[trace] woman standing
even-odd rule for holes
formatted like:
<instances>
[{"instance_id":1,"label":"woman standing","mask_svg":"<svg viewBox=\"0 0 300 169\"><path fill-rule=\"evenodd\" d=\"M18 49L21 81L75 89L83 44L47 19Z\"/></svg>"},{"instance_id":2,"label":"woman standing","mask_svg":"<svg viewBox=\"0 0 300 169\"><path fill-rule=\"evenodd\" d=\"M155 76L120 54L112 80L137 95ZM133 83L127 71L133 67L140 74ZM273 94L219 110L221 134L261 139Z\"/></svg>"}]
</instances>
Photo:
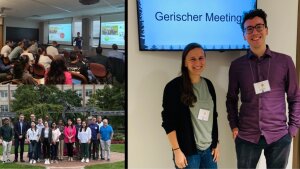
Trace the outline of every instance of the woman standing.
<instances>
[{"instance_id":1,"label":"woman standing","mask_svg":"<svg viewBox=\"0 0 300 169\"><path fill-rule=\"evenodd\" d=\"M191 43L186 46L182 55L181 72L181 76L177 77L168 83L164 89L162 117L163 121L162 125L166 132L170 143L172 147L176 168L217 168L217 161L219 156L218 141L217 110L216 112L216 96L213 84L207 79L201 76L201 74L205 68L206 64L206 56L202 46L196 43Z\"/></svg>"},{"instance_id":2,"label":"woman standing","mask_svg":"<svg viewBox=\"0 0 300 169\"><path fill-rule=\"evenodd\" d=\"M87 127L86 121L82 121L82 126L79 131L78 135L79 143L80 141L80 146L81 150L82 158L81 162L85 162L88 163L89 161L89 146L91 139L91 131L89 127Z\"/></svg>"},{"instance_id":3,"label":"woman standing","mask_svg":"<svg viewBox=\"0 0 300 169\"><path fill-rule=\"evenodd\" d=\"M59 138L61 134L60 130L56 127L56 123L54 121L52 124L52 137L51 152L51 163L53 163L55 159L55 163L58 163L57 159L57 155L59 143Z\"/></svg>"},{"instance_id":4,"label":"woman standing","mask_svg":"<svg viewBox=\"0 0 300 169\"><path fill-rule=\"evenodd\" d=\"M58 151L59 153L58 152L59 156L58 159L61 160L63 160L64 142L64 124L62 119L60 119L58 123L58 128L61 134L60 133L59 140Z\"/></svg>"},{"instance_id":5,"label":"woman standing","mask_svg":"<svg viewBox=\"0 0 300 169\"><path fill-rule=\"evenodd\" d=\"M43 151L45 160L45 164L50 164L50 159L49 161L50 153L50 144L52 140L52 131L49 127L49 125L47 121L45 121L44 126L46 127L42 128L41 135L41 143L43 144L42 148L43 146Z\"/></svg>"},{"instance_id":6,"label":"woman standing","mask_svg":"<svg viewBox=\"0 0 300 169\"><path fill-rule=\"evenodd\" d=\"M35 164L38 157L37 156L37 143L39 139L39 132L36 127L36 125L34 121L32 121L31 124L31 129L30 127L27 131L26 138L27 136L27 142L31 143L30 144L29 147L30 145L29 161L29 163L34 164Z\"/></svg>"},{"instance_id":7,"label":"woman standing","mask_svg":"<svg viewBox=\"0 0 300 169\"><path fill-rule=\"evenodd\" d=\"M64 137L64 142L66 143L68 155L68 161L73 161L73 144L75 141L76 131L76 127L72 124L72 120L70 119L68 119L67 124L67 126L65 126L64 131L65 139Z\"/></svg>"}]
</instances>

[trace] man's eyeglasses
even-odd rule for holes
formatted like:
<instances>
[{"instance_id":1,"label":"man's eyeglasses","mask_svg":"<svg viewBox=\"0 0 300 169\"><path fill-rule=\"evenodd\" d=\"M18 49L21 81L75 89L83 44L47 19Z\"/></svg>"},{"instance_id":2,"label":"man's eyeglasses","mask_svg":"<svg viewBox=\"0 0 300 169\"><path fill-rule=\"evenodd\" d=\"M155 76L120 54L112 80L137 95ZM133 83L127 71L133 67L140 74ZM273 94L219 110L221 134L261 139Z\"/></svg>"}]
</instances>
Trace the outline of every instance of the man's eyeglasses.
<instances>
[{"instance_id":1,"label":"man's eyeglasses","mask_svg":"<svg viewBox=\"0 0 300 169\"><path fill-rule=\"evenodd\" d=\"M254 28L255 28L257 32L261 32L265 27L265 24L258 24L253 27L254 26L248 26L248 27L244 29L244 32L248 34L252 34L254 30Z\"/></svg>"}]
</instances>

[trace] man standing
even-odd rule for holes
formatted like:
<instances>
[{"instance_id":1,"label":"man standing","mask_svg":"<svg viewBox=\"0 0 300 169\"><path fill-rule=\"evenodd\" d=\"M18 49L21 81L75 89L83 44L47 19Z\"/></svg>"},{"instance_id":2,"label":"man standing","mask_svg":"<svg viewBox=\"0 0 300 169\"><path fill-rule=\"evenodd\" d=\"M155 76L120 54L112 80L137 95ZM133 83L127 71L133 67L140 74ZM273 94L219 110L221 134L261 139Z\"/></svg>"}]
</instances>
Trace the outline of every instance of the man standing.
<instances>
[{"instance_id":1,"label":"man standing","mask_svg":"<svg viewBox=\"0 0 300 169\"><path fill-rule=\"evenodd\" d=\"M81 121L82 123L81 118L77 118L76 120L77 124L75 125L76 129L75 145L77 152L77 157L80 161L81 157L80 151L81 153L80 149L81 151L80 146L80 145L78 137L78 134L81 127Z\"/></svg>"},{"instance_id":2,"label":"man standing","mask_svg":"<svg viewBox=\"0 0 300 169\"><path fill-rule=\"evenodd\" d=\"M266 13L262 9L258 9L245 13L242 23L242 27L244 38L250 44L250 49L247 54L239 58L232 62L229 72L229 83L226 103L229 123L232 130L236 145L237 162L238 168L256 168L258 161L263 149L267 164L267 168L285 168L287 164L290 151L290 147L292 139L297 133L300 123L300 98L298 86L297 76L294 64L290 56L272 51L266 43L266 38L268 34L267 17ZM287 96L289 115L287 119L286 112L285 93ZM241 94L241 106L238 110L239 91Z\"/></svg>"},{"instance_id":3,"label":"man standing","mask_svg":"<svg viewBox=\"0 0 300 169\"><path fill-rule=\"evenodd\" d=\"M100 129L100 138L101 136L100 141L101 141L102 153L105 158L105 151L107 151L107 161L110 161L110 149L111 141L113 137L113 128L109 125L108 124L108 120L106 119L103 120L103 125Z\"/></svg>"},{"instance_id":4,"label":"man standing","mask_svg":"<svg viewBox=\"0 0 300 169\"><path fill-rule=\"evenodd\" d=\"M9 119L7 118L4 119L4 124L0 129L0 145L2 142L3 150L3 163L10 162L10 155L12 143L13 134L13 130L12 127L9 126Z\"/></svg>"},{"instance_id":5,"label":"man standing","mask_svg":"<svg viewBox=\"0 0 300 169\"><path fill-rule=\"evenodd\" d=\"M31 113L30 116L30 122L36 122L36 117L34 113ZM31 127L31 126L30 125L30 127Z\"/></svg>"},{"instance_id":6,"label":"man standing","mask_svg":"<svg viewBox=\"0 0 300 169\"><path fill-rule=\"evenodd\" d=\"M102 149L100 139L100 129L103 125L102 118L103 117L99 116L97 118L97 123L99 127L99 134L98 143L100 148L99 148L101 160L105 160L104 159L102 152Z\"/></svg>"},{"instance_id":7,"label":"man standing","mask_svg":"<svg viewBox=\"0 0 300 169\"><path fill-rule=\"evenodd\" d=\"M74 40L76 48L77 46L80 51L82 48L82 37L80 36L80 32L77 32L77 36Z\"/></svg>"},{"instance_id":8,"label":"man standing","mask_svg":"<svg viewBox=\"0 0 300 169\"><path fill-rule=\"evenodd\" d=\"M97 160L99 156L98 151L99 151L98 146L98 140L97 140L99 136L99 127L97 123L96 125L96 118L94 117L93 116L91 124L89 126L91 130L92 137L91 138L91 142L89 147L90 157L88 158L91 158L91 153L93 157L93 160ZM90 148L93 147L93 149Z\"/></svg>"},{"instance_id":9,"label":"man standing","mask_svg":"<svg viewBox=\"0 0 300 169\"><path fill-rule=\"evenodd\" d=\"M14 135L15 143L14 141L15 149L15 157L14 162L18 162L18 150L20 144L20 161L22 162L26 162L23 159L24 146L26 131L27 133L28 126L26 122L24 120L24 116L25 115L21 114L19 116L19 121L17 121L14 125L14 129L15 137Z\"/></svg>"}]
</instances>

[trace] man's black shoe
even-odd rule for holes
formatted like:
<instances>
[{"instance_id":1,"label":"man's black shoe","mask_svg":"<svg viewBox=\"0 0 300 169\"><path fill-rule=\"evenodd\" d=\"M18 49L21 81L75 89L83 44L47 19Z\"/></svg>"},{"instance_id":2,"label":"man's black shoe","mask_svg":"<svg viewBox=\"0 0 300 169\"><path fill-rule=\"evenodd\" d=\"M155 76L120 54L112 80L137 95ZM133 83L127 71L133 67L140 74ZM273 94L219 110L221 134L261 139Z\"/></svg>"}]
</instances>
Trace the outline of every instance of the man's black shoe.
<instances>
[{"instance_id":1,"label":"man's black shoe","mask_svg":"<svg viewBox=\"0 0 300 169\"><path fill-rule=\"evenodd\" d=\"M19 161L15 159L13 162L17 162Z\"/></svg>"},{"instance_id":2,"label":"man's black shoe","mask_svg":"<svg viewBox=\"0 0 300 169\"><path fill-rule=\"evenodd\" d=\"M21 162L25 162L22 158L20 161Z\"/></svg>"}]
</instances>

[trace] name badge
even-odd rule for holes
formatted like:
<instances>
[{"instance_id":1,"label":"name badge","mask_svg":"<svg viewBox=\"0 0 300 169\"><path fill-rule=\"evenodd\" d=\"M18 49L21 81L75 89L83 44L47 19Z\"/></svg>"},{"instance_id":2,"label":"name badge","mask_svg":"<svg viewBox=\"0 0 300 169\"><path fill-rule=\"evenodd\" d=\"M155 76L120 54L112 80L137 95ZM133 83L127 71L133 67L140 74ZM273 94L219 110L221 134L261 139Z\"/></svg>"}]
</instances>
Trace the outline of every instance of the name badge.
<instances>
[{"instance_id":1,"label":"name badge","mask_svg":"<svg viewBox=\"0 0 300 169\"><path fill-rule=\"evenodd\" d=\"M198 119L204 121L208 121L209 117L210 111L205 109L201 109L199 110Z\"/></svg>"},{"instance_id":2,"label":"name badge","mask_svg":"<svg viewBox=\"0 0 300 169\"><path fill-rule=\"evenodd\" d=\"M257 94L264 93L270 91L271 91L270 85L268 80L264 80L266 81L257 82L259 83L254 83L254 87L256 95Z\"/></svg>"}]
</instances>

